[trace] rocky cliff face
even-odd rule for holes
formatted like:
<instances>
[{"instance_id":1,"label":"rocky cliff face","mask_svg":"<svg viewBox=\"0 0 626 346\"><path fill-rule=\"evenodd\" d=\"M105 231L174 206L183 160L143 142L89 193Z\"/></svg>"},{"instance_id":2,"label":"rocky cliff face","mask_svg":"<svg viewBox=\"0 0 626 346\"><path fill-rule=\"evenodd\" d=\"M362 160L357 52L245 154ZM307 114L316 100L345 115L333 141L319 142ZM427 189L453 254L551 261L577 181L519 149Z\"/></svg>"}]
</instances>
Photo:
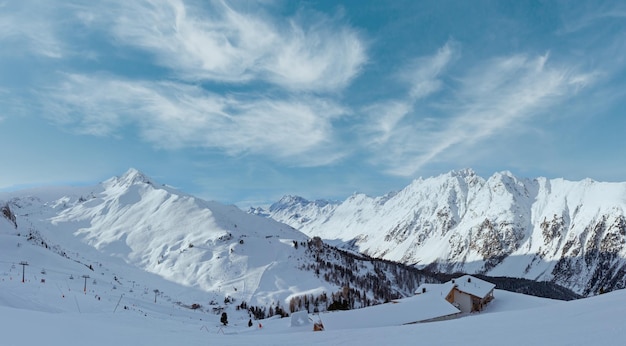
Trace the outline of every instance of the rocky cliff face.
<instances>
[{"instance_id":1,"label":"rocky cliff face","mask_svg":"<svg viewBox=\"0 0 626 346\"><path fill-rule=\"evenodd\" d=\"M5 205L0 206L0 217L1 217L8 221L13 227L13 228L17 228L16 216L15 215L10 208L8 203L3 204Z\"/></svg>"},{"instance_id":2,"label":"rocky cliff face","mask_svg":"<svg viewBox=\"0 0 626 346\"><path fill-rule=\"evenodd\" d=\"M575 182L558 179L519 179L509 172L497 173L485 180L470 170L461 170L431 178L415 180L403 190L380 197L371 197L357 194L340 203L309 202L299 197L286 197L266 211L256 211L288 224L311 236L319 236L329 242L356 250L368 255L447 272L458 271L552 281L586 295L597 293L600 289L607 290L626 287L626 183L605 183L586 180Z\"/></svg>"}]
</instances>

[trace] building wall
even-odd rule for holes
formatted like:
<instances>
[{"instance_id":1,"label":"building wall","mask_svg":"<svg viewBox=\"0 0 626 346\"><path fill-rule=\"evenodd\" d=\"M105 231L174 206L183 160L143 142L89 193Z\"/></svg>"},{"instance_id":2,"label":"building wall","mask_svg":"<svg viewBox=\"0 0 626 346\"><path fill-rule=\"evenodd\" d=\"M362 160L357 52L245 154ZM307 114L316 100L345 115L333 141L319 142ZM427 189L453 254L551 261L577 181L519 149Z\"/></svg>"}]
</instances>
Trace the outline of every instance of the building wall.
<instances>
[{"instance_id":1,"label":"building wall","mask_svg":"<svg viewBox=\"0 0 626 346\"><path fill-rule=\"evenodd\" d=\"M467 294L454 289L454 301L457 305L458 303L458 308L464 313L473 311L472 310L472 301L471 296Z\"/></svg>"}]
</instances>

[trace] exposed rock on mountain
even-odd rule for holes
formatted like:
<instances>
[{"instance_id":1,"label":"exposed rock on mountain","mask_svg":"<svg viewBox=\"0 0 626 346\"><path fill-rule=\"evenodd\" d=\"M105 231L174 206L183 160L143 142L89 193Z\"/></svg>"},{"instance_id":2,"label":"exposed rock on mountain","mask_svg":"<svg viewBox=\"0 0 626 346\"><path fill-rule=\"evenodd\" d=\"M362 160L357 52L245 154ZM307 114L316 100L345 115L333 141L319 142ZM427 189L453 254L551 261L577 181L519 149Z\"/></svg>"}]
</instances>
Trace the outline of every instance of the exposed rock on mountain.
<instances>
[{"instance_id":1,"label":"exposed rock on mountain","mask_svg":"<svg viewBox=\"0 0 626 346\"><path fill-rule=\"evenodd\" d=\"M373 197L357 194L340 203L309 202L300 197L288 197L271 206L268 211L257 211L294 227L310 236L319 236L327 241L368 255L445 272L458 271L499 276L510 276L555 282L585 295L597 293L600 289L607 290L626 287L626 183L602 183L588 179L576 182L559 179L519 179L509 172L497 173L485 180L469 168L426 179L417 179L403 190L380 197Z\"/></svg>"},{"instance_id":2,"label":"exposed rock on mountain","mask_svg":"<svg viewBox=\"0 0 626 346\"><path fill-rule=\"evenodd\" d=\"M2 217L6 220L15 228L17 228L16 216L14 214L11 210L8 204L9 203L6 203L0 207L0 217Z\"/></svg>"},{"instance_id":3,"label":"exposed rock on mountain","mask_svg":"<svg viewBox=\"0 0 626 346\"><path fill-rule=\"evenodd\" d=\"M170 282L202 292L206 301L236 303L243 308L248 308L258 318L284 313L288 302L302 300L311 312L315 309L322 311L340 297L352 307L368 306L412 294L414 289L428 277L413 269L348 253L323 243L319 238L311 239L288 225L244 212L236 207L204 200L158 184L134 168L121 176L112 178L94 186L32 189L0 195L1 199L9 201L0 208L0 230L9 229L4 236L17 238L18 247L26 243L54 253L67 260L82 264L92 270L95 263L122 262L122 267L129 267L155 275ZM116 276L114 281L119 284L130 279Z\"/></svg>"}]
</instances>

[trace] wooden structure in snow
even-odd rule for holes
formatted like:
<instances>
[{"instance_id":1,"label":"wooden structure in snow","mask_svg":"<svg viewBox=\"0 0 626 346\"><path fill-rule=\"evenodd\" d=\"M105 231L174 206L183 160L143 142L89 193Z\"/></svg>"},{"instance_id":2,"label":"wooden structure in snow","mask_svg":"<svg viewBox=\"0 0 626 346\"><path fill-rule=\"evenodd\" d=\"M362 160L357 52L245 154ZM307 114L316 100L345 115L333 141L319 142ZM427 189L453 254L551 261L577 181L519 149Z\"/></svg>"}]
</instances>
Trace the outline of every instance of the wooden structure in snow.
<instances>
[{"instance_id":1,"label":"wooden structure in snow","mask_svg":"<svg viewBox=\"0 0 626 346\"><path fill-rule=\"evenodd\" d=\"M495 284L479 279L470 275L465 275L458 278L454 279L442 284L422 284L415 293L418 294L424 294L428 292L434 292L439 294L433 294L433 299L436 299L436 296L443 297L448 302L453 305L461 311L466 313L471 312L478 312L482 310L484 306L494 299L493 292L495 288Z\"/></svg>"}]
</instances>

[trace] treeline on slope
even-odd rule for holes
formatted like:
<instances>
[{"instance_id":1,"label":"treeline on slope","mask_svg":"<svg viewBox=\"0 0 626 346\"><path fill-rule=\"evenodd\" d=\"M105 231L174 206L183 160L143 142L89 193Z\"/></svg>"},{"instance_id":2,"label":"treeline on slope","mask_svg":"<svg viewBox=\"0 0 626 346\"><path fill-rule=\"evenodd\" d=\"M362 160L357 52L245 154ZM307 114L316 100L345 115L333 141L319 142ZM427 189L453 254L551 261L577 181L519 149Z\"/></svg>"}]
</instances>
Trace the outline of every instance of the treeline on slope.
<instances>
[{"instance_id":1,"label":"treeline on slope","mask_svg":"<svg viewBox=\"0 0 626 346\"><path fill-rule=\"evenodd\" d=\"M254 318L261 319L277 315L285 317L294 312L306 310L310 313L326 311L356 309L388 302L392 300L413 295L418 286L422 283L439 283L438 279L413 267L390 261L370 257L341 250L326 244L317 236L305 242L294 242L294 248L304 248L306 261L298 267L301 270L314 272L316 276L341 288L335 292L326 292L316 295L311 294L295 296L288 302L288 306L281 306L280 302L276 302L267 307L251 306L242 304L238 309L247 309Z\"/></svg>"},{"instance_id":2,"label":"treeline on slope","mask_svg":"<svg viewBox=\"0 0 626 346\"><path fill-rule=\"evenodd\" d=\"M314 237L304 244L306 246L305 253L311 261L300 266L301 270L313 271L317 276L332 284L342 287L339 291L328 294L325 292L319 295L305 295L293 297L289 303L289 312L304 310L312 312L355 309L380 304L396 299L412 295L419 285L424 282L433 283L439 282L438 279L416 268L390 261L372 258L367 256L346 251L327 245L318 237Z\"/></svg>"},{"instance_id":3,"label":"treeline on slope","mask_svg":"<svg viewBox=\"0 0 626 346\"><path fill-rule=\"evenodd\" d=\"M418 286L423 283L442 283L465 274L463 273L450 274L434 272L387 260L372 258L364 255L346 251L327 245L317 236L306 242L294 243L294 247L305 246L305 255L311 260L299 266L301 270L313 271L317 276L341 288L335 292L294 296L285 308L277 302L268 307L254 307L248 308L252 315L259 319L279 315L284 317L296 311L306 310L310 313L325 311L356 309L388 302L392 300L413 295ZM583 297L570 290L551 282L541 282L525 279L506 277L492 277L484 275L472 274L477 277L495 284L498 289L540 297L562 300L573 300Z\"/></svg>"},{"instance_id":4,"label":"treeline on slope","mask_svg":"<svg viewBox=\"0 0 626 346\"><path fill-rule=\"evenodd\" d=\"M384 300L383 302L398 298L412 295L417 288L422 283L442 283L461 276L468 273L455 273L449 274L430 271L426 269L420 269L407 265L387 260L371 258L365 255L356 254L339 249L333 248L340 254L349 258L372 262L376 268L385 268L384 272L377 269L376 273L379 274L379 278L384 278L385 274L390 275L395 279L393 281L396 287L391 289L392 292L396 292L401 294ZM546 281L537 281L521 278L498 276L498 277L479 274L470 274L476 277L495 284L496 288L512 292L552 299L568 301L583 298L583 296L567 288L552 282ZM389 292L389 290L381 290L384 292Z\"/></svg>"}]
</instances>

